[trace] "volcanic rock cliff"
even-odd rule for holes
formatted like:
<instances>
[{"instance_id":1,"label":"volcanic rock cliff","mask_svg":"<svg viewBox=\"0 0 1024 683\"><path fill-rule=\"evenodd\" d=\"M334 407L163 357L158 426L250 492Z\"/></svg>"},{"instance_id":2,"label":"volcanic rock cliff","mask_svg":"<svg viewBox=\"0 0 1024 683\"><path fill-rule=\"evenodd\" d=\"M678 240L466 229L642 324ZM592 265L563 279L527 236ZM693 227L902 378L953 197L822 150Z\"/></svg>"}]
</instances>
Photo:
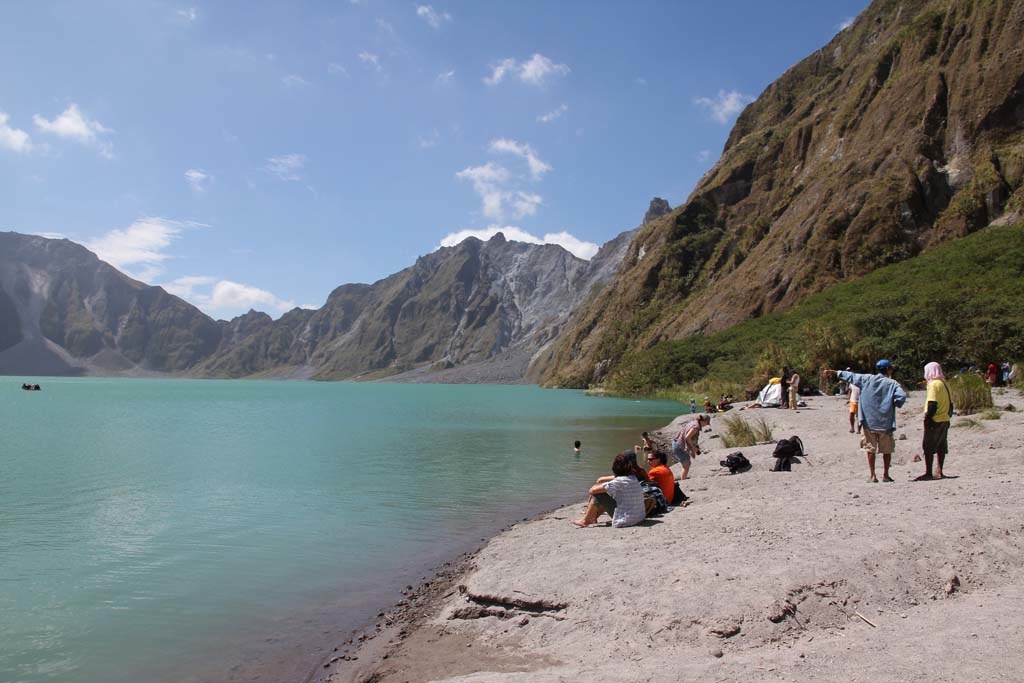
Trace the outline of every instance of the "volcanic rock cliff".
<instances>
[{"instance_id":1,"label":"volcanic rock cliff","mask_svg":"<svg viewBox=\"0 0 1024 683\"><path fill-rule=\"evenodd\" d=\"M123 374L167 373L185 370L217 349L222 337L221 326L193 306L157 287L151 287L129 278L81 246L67 240L55 240L9 232L0 234L0 372L30 374Z\"/></svg>"},{"instance_id":2,"label":"volcanic rock cliff","mask_svg":"<svg viewBox=\"0 0 1024 683\"><path fill-rule=\"evenodd\" d=\"M741 114L715 167L705 175L684 205L639 230L614 281L578 311L556 349L533 369L549 383L576 386L600 382L624 355L639 352L664 340L721 330L745 319L790 306L836 282L862 276L880 266L907 259L932 246L966 234L1024 206L1024 0L877 0L826 46L792 67Z\"/></svg>"}]
</instances>

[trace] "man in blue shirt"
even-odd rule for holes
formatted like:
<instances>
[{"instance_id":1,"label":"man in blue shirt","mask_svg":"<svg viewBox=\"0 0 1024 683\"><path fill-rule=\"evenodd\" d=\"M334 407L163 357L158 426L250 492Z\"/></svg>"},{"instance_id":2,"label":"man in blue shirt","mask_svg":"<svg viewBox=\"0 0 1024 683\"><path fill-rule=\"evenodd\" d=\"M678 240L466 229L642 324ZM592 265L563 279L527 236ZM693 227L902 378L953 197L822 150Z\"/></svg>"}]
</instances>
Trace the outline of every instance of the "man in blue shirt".
<instances>
[{"instance_id":1,"label":"man in blue shirt","mask_svg":"<svg viewBox=\"0 0 1024 683\"><path fill-rule=\"evenodd\" d=\"M829 370L828 374L834 374L841 380L857 386L861 390L858 411L862 432L861 446L866 452L870 475L869 482L878 483L875 469L876 453L881 451L883 459L883 482L893 482L889 474L891 455L895 448L896 408L904 405L907 395L899 383L892 379L893 367L889 360L883 359L876 363L876 374L872 375L862 374L845 371Z\"/></svg>"}]
</instances>

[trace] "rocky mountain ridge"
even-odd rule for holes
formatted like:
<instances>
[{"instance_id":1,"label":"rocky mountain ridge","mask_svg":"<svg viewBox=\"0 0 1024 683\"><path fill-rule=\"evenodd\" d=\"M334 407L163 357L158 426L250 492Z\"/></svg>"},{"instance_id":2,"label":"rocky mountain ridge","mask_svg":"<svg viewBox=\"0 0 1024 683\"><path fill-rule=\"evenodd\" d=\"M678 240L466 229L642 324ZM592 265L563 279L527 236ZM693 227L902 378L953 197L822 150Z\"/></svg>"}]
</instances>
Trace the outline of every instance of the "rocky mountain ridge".
<instances>
[{"instance_id":1,"label":"rocky mountain ridge","mask_svg":"<svg viewBox=\"0 0 1024 683\"><path fill-rule=\"evenodd\" d=\"M294 309L277 320L255 310L229 321L216 321L179 298L129 278L74 242L0 232L0 372L25 374L154 375L168 374L201 377L272 377L334 379L394 378L411 381L488 381L510 383L527 381L528 365L552 343L571 313L593 288L613 276L633 235L629 230L605 245L589 263L558 246L511 242L500 233L486 242L474 238L420 257L414 265L373 284L345 284L334 290L321 310Z\"/></svg>"},{"instance_id":2,"label":"rocky mountain ridge","mask_svg":"<svg viewBox=\"0 0 1024 683\"><path fill-rule=\"evenodd\" d=\"M834 283L855 278L971 232L1024 206L1024 16L1024 1L877 0L827 45L791 68L740 114L716 166L704 176L685 204L640 229L615 280L578 310L570 327L538 371L549 385L578 386L601 383L627 354L640 354L661 342L722 330L743 320L788 307Z\"/></svg>"}]
</instances>

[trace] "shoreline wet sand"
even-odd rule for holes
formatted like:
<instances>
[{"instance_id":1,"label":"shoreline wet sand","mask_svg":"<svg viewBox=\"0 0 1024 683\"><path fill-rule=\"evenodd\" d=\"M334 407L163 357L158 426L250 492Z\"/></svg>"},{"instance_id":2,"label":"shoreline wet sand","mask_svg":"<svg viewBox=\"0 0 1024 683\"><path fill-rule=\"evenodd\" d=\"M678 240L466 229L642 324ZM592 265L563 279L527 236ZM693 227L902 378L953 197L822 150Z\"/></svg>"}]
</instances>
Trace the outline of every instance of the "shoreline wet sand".
<instances>
[{"instance_id":1,"label":"shoreline wet sand","mask_svg":"<svg viewBox=\"0 0 1024 683\"><path fill-rule=\"evenodd\" d=\"M307 680L334 683L353 681L517 681L622 680L809 681L822 679L892 681L1012 680L1024 664L1024 655L1017 646L1024 636L1024 490L1019 484L1024 455L1024 400L1016 389L993 396L997 406L1016 405L995 421L954 417L946 481L912 482L924 466L911 460L920 450L923 392L915 392L899 412L892 484L870 484L855 435L849 434L845 402L835 397L811 397L801 411L759 410L730 413L769 420L776 439L798 434L810 456L790 473L770 473L772 445L727 450L708 433L685 487L694 503L637 527L575 529L568 523L583 505L581 501L515 525L445 569L388 612L364 639L342 644ZM750 472L730 476L717 462L733 450L742 450L755 466Z\"/></svg>"}]
</instances>

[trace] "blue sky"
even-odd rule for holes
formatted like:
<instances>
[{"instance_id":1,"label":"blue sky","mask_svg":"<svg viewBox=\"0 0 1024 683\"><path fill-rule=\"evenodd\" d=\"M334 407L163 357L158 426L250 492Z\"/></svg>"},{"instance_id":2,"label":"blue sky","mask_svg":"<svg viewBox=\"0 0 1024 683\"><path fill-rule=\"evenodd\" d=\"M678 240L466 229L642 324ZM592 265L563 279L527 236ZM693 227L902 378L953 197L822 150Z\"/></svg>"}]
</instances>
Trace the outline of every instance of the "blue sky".
<instances>
[{"instance_id":1,"label":"blue sky","mask_svg":"<svg viewBox=\"0 0 1024 683\"><path fill-rule=\"evenodd\" d=\"M585 257L620 232L637 226L654 195L678 206L716 160L738 111L790 66L825 44L869 3L864 0L768 2L551 2L333 0L318 2L112 0L37 2L6 5L0 40L0 230L69 237L134 277L181 295L215 317L229 318L253 307L276 316L296 305L320 306L334 286L351 282L373 282L414 263L417 257L471 233L486 237L499 227L511 238L556 242Z\"/></svg>"}]
</instances>

